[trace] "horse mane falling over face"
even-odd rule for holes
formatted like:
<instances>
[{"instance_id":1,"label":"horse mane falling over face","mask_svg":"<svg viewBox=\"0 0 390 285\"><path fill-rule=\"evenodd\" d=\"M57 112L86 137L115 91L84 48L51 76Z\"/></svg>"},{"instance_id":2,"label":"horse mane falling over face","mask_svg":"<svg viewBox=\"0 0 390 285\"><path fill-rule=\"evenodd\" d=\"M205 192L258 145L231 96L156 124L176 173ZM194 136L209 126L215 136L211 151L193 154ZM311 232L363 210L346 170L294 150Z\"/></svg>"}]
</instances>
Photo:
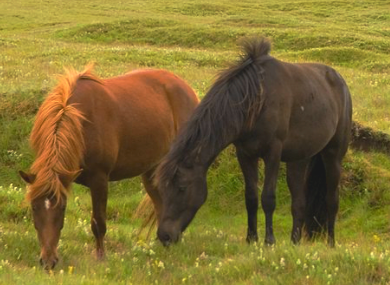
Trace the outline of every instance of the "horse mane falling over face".
<instances>
[{"instance_id":1,"label":"horse mane falling over face","mask_svg":"<svg viewBox=\"0 0 390 285\"><path fill-rule=\"evenodd\" d=\"M79 172L84 150L85 148L82 127L83 114L72 105L67 104L68 99L72 96L72 91L78 79L90 79L99 82L101 81L91 73L92 66L88 66L83 72L79 73L74 70L66 70L66 75L60 77L58 85L46 99L39 110L31 133L30 140L32 148L36 154L36 159L31 168L32 173L34 173L34 182L31 186L27 194L27 200L31 201L50 192L54 196L59 203L63 196L69 193L69 184Z\"/></svg>"},{"instance_id":2,"label":"horse mane falling over face","mask_svg":"<svg viewBox=\"0 0 390 285\"><path fill-rule=\"evenodd\" d=\"M163 208L158 231L158 238L165 244L177 241L207 197L206 173L209 167L219 153L231 143L235 145L238 159L245 181L245 198L248 217L248 227L247 242L257 241L258 177L258 160L263 159L265 167L265 176L261 202L265 214L266 224L265 243L271 244L275 242L272 219L276 204L275 199L276 184L280 162L287 162L287 181L292 197L293 228L291 238L294 243L299 242L304 224L308 236L312 238L316 233L327 230L329 244L334 246L334 229L335 219L338 208L338 186L340 179L341 162L347 150L350 136L352 110L351 97L347 86L341 75L329 66L315 63L289 63L281 61L269 55L270 43L262 38L252 38L243 43L243 54L237 62L221 73L209 90L184 129L177 138L170 151L158 169L156 177L158 186L163 198Z\"/></svg>"}]
</instances>

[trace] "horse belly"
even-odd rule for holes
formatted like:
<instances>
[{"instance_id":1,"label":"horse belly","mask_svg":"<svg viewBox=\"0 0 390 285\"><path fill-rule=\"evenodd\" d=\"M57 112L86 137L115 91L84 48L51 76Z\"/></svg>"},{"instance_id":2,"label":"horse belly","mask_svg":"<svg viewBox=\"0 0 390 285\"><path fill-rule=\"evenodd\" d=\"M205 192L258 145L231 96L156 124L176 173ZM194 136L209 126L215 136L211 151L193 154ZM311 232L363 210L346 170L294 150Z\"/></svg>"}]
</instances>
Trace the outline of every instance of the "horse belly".
<instances>
[{"instance_id":1,"label":"horse belly","mask_svg":"<svg viewBox=\"0 0 390 285\"><path fill-rule=\"evenodd\" d=\"M331 121L327 121L321 122L316 124L309 120L307 120L304 126L290 130L283 144L282 157L282 161L286 162L293 161L297 161L310 158L325 148L334 135L337 125Z\"/></svg>"},{"instance_id":2,"label":"horse belly","mask_svg":"<svg viewBox=\"0 0 390 285\"><path fill-rule=\"evenodd\" d=\"M284 145L281 158L282 161L287 162L297 161L307 159L313 156L322 150L326 145L329 141L330 140L324 140L320 143L318 144L314 144L309 140L301 139L303 140L296 140L290 143L291 142L286 142Z\"/></svg>"}]
</instances>

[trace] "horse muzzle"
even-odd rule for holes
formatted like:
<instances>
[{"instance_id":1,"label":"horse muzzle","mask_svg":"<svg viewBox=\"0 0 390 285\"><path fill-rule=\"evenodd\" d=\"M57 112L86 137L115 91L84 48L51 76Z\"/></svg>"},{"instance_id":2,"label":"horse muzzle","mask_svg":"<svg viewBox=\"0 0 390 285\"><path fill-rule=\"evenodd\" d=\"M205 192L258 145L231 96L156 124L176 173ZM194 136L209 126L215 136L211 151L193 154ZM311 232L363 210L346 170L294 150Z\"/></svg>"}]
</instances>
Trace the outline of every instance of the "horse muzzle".
<instances>
[{"instance_id":1,"label":"horse muzzle","mask_svg":"<svg viewBox=\"0 0 390 285\"><path fill-rule=\"evenodd\" d=\"M174 243L177 243L180 239L181 233L172 231L169 232L159 227L157 234L158 238L165 247L166 247Z\"/></svg>"},{"instance_id":2,"label":"horse muzzle","mask_svg":"<svg viewBox=\"0 0 390 285\"><path fill-rule=\"evenodd\" d=\"M57 251L51 251L49 254L45 251L43 249L39 260L40 265L46 270L52 270L57 264L59 260L57 255L56 252Z\"/></svg>"},{"instance_id":3,"label":"horse muzzle","mask_svg":"<svg viewBox=\"0 0 390 285\"><path fill-rule=\"evenodd\" d=\"M46 270L50 270L54 269L54 268L58 262L58 258L55 258L49 261L44 261L41 257L39 260L41 266Z\"/></svg>"}]
</instances>

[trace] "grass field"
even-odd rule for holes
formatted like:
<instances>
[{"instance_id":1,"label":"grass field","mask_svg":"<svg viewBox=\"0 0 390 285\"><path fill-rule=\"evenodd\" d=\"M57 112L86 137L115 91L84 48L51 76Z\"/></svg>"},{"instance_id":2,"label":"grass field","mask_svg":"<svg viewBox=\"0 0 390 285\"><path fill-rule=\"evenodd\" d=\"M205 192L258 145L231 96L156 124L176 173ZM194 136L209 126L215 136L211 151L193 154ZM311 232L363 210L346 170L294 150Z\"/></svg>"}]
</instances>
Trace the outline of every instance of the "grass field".
<instances>
[{"instance_id":1,"label":"grass field","mask_svg":"<svg viewBox=\"0 0 390 285\"><path fill-rule=\"evenodd\" d=\"M384 154L349 151L344 163L340 210L336 227L336 248L328 248L324 240L292 246L289 241L291 224L290 201L283 166L278 184L277 205L274 222L277 245L265 248L262 243L249 246L245 243L246 221L242 178L232 147L225 150L213 165L208 176L209 198L185 234L181 243L167 249L154 240L136 239L135 234L141 223L131 217L143 195L142 185L139 179L110 184L108 211L107 259L99 263L94 256L94 240L89 224L91 205L88 189L75 185L69 202L59 248L60 262L54 271L47 274L38 265L39 247L29 208L24 201L25 188L16 170L27 170L33 161L28 139L36 112L44 97L56 83L56 74L61 74L64 66L81 69L90 61L96 62L96 73L102 77L116 76L138 67L166 68L186 79L202 98L218 72L238 56L237 42L244 36L263 35L273 40L273 56L292 62L321 62L333 66L345 77L353 96L354 120L390 135L390 2L386 0L357 1L305 0L245 0L237 2L224 0L208 1L197 0L137 1L109 0L81 1L1 0L0 5L0 284L379 284L390 284L390 158ZM259 210L259 227L261 240L264 233L264 214Z\"/></svg>"}]
</instances>

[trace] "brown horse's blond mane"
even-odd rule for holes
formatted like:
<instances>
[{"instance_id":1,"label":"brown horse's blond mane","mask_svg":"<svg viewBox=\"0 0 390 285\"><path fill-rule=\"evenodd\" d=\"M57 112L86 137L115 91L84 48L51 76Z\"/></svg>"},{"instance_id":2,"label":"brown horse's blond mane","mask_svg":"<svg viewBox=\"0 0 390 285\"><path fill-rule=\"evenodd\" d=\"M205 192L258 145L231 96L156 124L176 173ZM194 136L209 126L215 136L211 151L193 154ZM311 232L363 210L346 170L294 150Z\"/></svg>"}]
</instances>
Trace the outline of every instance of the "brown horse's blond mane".
<instances>
[{"instance_id":1,"label":"brown horse's blond mane","mask_svg":"<svg viewBox=\"0 0 390 285\"><path fill-rule=\"evenodd\" d=\"M61 181L62 177L72 178L79 171L85 148L84 143L82 125L82 121L86 119L81 112L75 107L75 104L67 104L69 98L72 96L73 90L78 80L83 79L89 79L102 83L102 81L92 73L93 65L88 65L83 72L78 72L73 69L65 69L65 74L59 77L59 83L47 97L41 106L37 114L30 138L31 145L36 154L36 159L31 168L31 172L36 176L35 180L31 185L26 197L29 202L45 194L53 193L57 199L57 203L63 196L60 194L68 195L70 191L70 187L65 187Z\"/></svg>"}]
</instances>

